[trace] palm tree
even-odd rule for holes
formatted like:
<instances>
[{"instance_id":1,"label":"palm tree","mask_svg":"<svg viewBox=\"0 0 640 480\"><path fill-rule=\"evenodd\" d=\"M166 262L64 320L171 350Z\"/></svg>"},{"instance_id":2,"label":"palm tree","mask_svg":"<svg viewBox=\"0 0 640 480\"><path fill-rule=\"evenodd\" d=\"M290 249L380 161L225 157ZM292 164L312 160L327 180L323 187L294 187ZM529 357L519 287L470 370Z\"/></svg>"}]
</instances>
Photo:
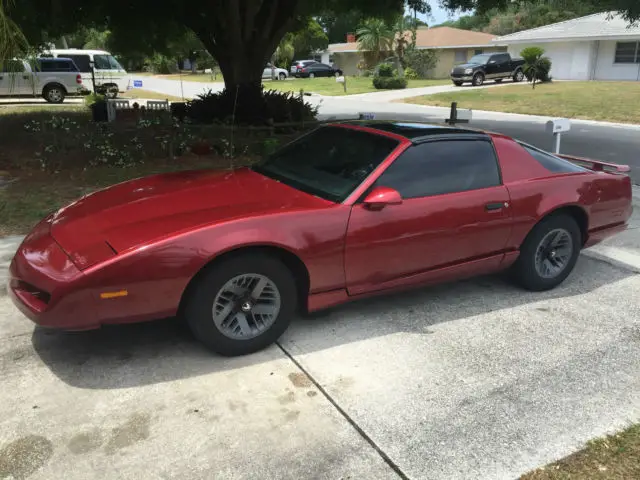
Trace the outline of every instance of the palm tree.
<instances>
[{"instance_id":1,"label":"palm tree","mask_svg":"<svg viewBox=\"0 0 640 480\"><path fill-rule=\"evenodd\" d=\"M371 18L365 21L362 26L357 29L356 33L358 44L358 49L370 57L372 63L377 64L381 59L382 53L391 51L393 45L394 33L382 19Z\"/></svg>"},{"instance_id":2,"label":"palm tree","mask_svg":"<svg viewBox=\"0 0 640 480\"><path fill-rule=\"evenodd\" d=\"M521 51L521 55L525 62L523 69L523 72L528 80L532 82L532 88L535 89L536 81L543 82L549 80L549 73L551 66L551 62L549 58L543 56L545 52L544 49L537 47L527 47Z\"/></svg>"},{"instance_id":3,"label":"palm tree","mask_svg":"<svg viewBox=\"0 0 640 480\"><path fill-rule=\"evenodd\" d=\"M14 0L0 0L0 62L6 61L16 57L24 57L29 51L29 44L27 40L20 29L8 15L8 11Z\"/></svg>"}]
</instances>

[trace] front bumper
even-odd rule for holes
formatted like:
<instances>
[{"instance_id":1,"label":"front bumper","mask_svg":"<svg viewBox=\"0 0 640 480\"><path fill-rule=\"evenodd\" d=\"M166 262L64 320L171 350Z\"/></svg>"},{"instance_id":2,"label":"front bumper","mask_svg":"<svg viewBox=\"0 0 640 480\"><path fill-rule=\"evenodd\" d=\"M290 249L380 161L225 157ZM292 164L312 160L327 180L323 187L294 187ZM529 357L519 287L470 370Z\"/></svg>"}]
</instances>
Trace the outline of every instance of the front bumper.
<instances>
[{"instance_id":1,"label":"front bumper","mask_svg":"<svg viewBox=\"0 0 640 480\"><path fill-rule=\"evenodd\" d=\"M456 81L469 82L473 80L473 76L471 75L467 75L451 74L450 77L452 81Z\"/></svg>"},{"instance_id":2,"label":"front bumper","mask_svg":"<svg viewBox=\"0 0 640 480\"><path fill-rule=\"evenodd\" d=\"M7 287L9 296L18 309L27 317L39 326L71 330L84 330L98 328L100 324L96 316L97 305L91 290L82 288L83 274L75 266L49 233L49 218L42 222L26 237L13 259L9 271L9 281Z\"/></svg>"}]
</instances>

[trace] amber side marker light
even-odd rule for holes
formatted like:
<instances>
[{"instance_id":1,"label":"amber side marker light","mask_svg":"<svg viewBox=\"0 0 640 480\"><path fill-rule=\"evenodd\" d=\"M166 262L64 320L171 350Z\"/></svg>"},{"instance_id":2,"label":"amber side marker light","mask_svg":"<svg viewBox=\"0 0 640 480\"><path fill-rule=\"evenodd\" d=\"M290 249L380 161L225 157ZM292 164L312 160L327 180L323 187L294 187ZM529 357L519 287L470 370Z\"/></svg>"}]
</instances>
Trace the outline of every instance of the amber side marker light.
<instances>
[{"instance_id":1,"label":"amber side marker light","mask_svg":"<svg viewBox=\"0 0 640 480\"><path fill-rule=\"evenodd\" d=\"M109 299L123 297L128 295L128 291L126 290L119 290L121 291L108 292L104 292L100 294L100 298L103 299Z\"/></svg>"}]
</instances>

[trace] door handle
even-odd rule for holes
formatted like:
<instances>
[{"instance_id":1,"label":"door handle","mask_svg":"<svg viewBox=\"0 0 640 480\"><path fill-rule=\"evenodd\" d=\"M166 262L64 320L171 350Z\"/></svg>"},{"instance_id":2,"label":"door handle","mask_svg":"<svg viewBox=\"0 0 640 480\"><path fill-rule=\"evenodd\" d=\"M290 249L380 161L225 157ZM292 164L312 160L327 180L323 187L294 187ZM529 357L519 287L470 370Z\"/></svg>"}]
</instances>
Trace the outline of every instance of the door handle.
<instances>
[{"instance_id":1,"label":"door handle","mask_svg":"<svg viewBox=\"0 0 640 480\"><path fill-rule=\"evenodd\" d=\"M488 211L494 211L499 210L507 206L507 204L503 202L499 202L495 203L489 203L485 205L485 209Z\"/></svg>"}]
</instances>

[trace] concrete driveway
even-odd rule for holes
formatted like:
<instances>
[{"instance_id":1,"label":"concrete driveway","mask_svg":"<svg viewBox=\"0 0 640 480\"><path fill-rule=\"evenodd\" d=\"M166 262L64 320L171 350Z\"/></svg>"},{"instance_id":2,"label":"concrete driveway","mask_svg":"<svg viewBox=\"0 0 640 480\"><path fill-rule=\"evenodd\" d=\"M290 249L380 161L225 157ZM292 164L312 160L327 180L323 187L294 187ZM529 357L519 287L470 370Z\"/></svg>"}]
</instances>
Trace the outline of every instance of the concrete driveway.
<instances>
[{"instance_id":1,"label":"concrete driveway","mask_svg":"<svg viewBox=\"0 0 640 480\"><path fill-rule=\"evenodd\" d=\"M640 281L640 215L635 214L631 230L600 248L602 261L582 254L574 273L560 289L540 294L523 292L498 275L364 301L297 320L277 345L255 355L225 360L202 349L179 322L171 320L78 333L51 332L36 328L19 314L2 291L0 305L0 478L237 479L253 478L312 479L508 479L574 451L589 439L640 420ZM20 238L0 239L0 277L5 277L7 265ZM606 247L625 252L635 265L620 263L607 256Z\"/></svg>"}]
</instances>

